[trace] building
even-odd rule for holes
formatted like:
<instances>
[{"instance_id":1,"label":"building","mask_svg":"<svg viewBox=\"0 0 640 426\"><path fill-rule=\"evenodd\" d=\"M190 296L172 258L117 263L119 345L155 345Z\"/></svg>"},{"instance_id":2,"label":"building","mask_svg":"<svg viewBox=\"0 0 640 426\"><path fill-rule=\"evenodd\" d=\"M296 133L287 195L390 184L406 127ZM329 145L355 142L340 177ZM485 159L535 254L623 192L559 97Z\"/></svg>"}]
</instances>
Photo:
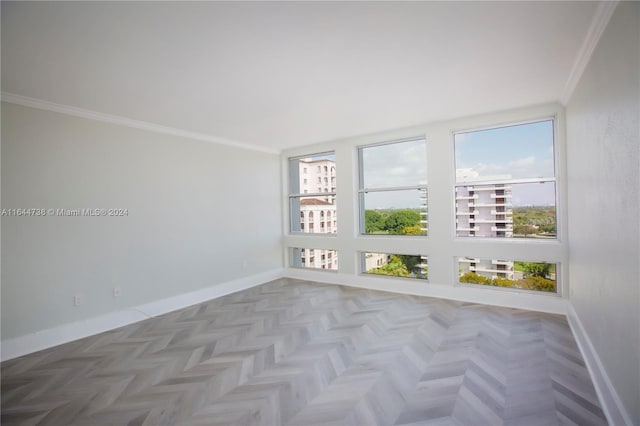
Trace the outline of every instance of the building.
<instances>
[{"instance_id":1,"label":"building","mask_svg":"<svg viewBox=\"0 0 640 426\"><path fill-rule=\"evenodd\" d=\"M512 205L510 201L512 187L507 184L491 184L489 185L479 185L457 186L455 195L456 209L456 236L497 237L513 238Z\"/></svg>"},{"instance_id":2,"label":"building","mask_svg":"<svg viewBox=\"0 0 640 426\"><path fill-rule=\"evenodd\" d=\"M389 262L390 255L385 253L365 253L364 257L365 261L365 265L364 270L367 271L384 266Z\"/></svg>"},{"instance_id":3,"label":"building","mask_svg":"<svg viewBox=\"0 0 640 426\"><path fill-rule=\"evenodd\" d=\"M456 219L456 235L460 237L494 237L513 238L513 233L512 205L510 200L512 196L511 192L512 188L510 184L488 184L484 185L469 185L457 186L455 191ZM489 278L501 278L514 279L514 262L495 259L466 258L459 258L459 268L460 276L470 271Z\"/></svg>"},{"instance_id":4,"label":"building","mask_svg":"<svg viewBox=\"0 0 640 426\"><path fill-rule=\"evenodd\" d=\"M322 233L333 234L337 233L337 214L335 202L336 174L335 162L328 159L304 159L299 161L300 191L304 194L313 194L312 196L300 199L300 231L308 233ZM338 259L335 251L331 250L308 248L302 248L300 252L300 266L305 267L334 270L338 270ZM324 197L320 194L328 194Z\"/></svg>"},{"instance_id":5,"label":"building","mask_svg":"<svg viewBox=\"0 0 640 426\"><path fill-rule=\"evenodd\" d=\"M304 194L335 193L336 187L336 170L334 161L327 159L314 160L309 158L300 160L300 193ZM320 198L326 201L333 204L336 197L328 195Z\"/></svg>"},{"instance_id":6,"label":"building","mask_svg":"<svg viewBox=\"0 0 640 426\"><path fill-rule=\"evenodd\" d=\"M473 272L491 279L498 278L514 279L514 262L501 260L464 257L459 259L459 272L461 276L468 272Z\"/></svg>"}]
</instances>

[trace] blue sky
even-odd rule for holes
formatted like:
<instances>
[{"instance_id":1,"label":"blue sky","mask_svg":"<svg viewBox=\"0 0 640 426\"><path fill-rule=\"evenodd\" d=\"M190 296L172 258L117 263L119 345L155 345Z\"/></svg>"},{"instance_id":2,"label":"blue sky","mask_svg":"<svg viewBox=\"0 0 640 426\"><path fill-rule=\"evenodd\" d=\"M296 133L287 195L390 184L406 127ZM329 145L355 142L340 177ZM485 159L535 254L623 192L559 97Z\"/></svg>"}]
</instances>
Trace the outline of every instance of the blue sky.
<instances>
[{"instance_id":1,"label":"blue sky","mask_svg":"<svg viewBox=\"0 0 640 426\"><path fill-rule=\"evenodd\" d=\"M553 132L553 121L548 121L456 134L455 139L456 167L458 171L462 169L471 170L478 176L468 177L457 182L491 180L492 176L502 176L516 179L525 178L554 177Z\"/></svg>"}]
</instances>

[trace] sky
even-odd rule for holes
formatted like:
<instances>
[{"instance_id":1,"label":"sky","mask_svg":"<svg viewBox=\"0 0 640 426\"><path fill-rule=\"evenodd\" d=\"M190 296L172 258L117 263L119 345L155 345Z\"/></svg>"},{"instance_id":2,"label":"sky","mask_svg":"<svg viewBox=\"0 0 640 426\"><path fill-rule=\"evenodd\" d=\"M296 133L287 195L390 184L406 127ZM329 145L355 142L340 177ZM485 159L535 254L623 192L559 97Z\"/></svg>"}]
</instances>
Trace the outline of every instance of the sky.
<instances>
[{"instance_id":1,"label":"sky","mask_svg":"<svg viewBox=\"0 0 640 426\"><path fill-rule=\"evenodd\" d=\"M427 183L427 162L426 143L424 138L412 141L368 147L362 149L364 188L378 188L401 187L423 185Z\"/></svg>"},{"instance_id":2,"label":"sky","mask_svg":"<svg viewBox=\"0 0 640 426\"><path fill-rule=\"evenodd\" d=\"M554 177L554 161L553 120L464 133L455 134L456 178L458 183L488 181L496 179L522 179ZM512 184L513 206L546 205L555 205L555 183Z\"/></svg>"},{"instance_id":3,"label":"sky","mask_svg":"<svg viewBox=\"0 0 640 426\"><path fill-rule=\"evenodd\" d=\"M516 179L527 178L554 177L553 132L553 121L544 121L540 122L455 134L456 171L459 178L458 182L473 182L492 179L492 176L497 176ZM463 169L466 173L467 177L460 176Z\"/></svg>"}]
</instances>

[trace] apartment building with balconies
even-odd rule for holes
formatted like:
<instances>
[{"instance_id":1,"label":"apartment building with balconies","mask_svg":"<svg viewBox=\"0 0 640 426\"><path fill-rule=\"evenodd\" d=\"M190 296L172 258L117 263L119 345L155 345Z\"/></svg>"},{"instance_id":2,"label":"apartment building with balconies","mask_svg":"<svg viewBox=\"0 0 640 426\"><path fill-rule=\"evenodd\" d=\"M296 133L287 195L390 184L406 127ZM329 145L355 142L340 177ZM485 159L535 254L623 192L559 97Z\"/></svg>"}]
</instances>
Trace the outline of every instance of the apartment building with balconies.
<instances>
[{"instance_id":1,"label":"apartment building with balconies","mask_svg":"<svg viewBox=\"0 0 640 426\"><path fill-rule=\"evenodd\" d=\"M461 276L468 272L472 272L485 277L493 279L498 278L505 278L510 280L514 280L514 262L494 259L484 259L468 257L458 258L460 273Z\"/></svg>"},{"instance_id":2,"label":"apartment building with balconies","mask_svg":"<svg viewBox=\"0 0 640 426\"><path fill-rule=\"evenodd\" d=\"M488 185L475 185L457 186L455 195L456 209L456 236L495 237L513 238L513 225L511 195L512 186L508 184L490 184Z\"/></svg>"}]
</instances>

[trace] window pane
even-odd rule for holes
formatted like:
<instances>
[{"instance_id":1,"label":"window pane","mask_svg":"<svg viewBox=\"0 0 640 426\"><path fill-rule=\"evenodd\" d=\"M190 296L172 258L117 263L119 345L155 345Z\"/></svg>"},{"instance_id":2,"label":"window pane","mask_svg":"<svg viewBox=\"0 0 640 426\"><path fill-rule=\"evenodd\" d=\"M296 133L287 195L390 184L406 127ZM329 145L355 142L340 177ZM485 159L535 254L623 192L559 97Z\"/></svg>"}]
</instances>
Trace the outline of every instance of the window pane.
<instances>
[{"instance_id":1,"label":"window pane","mask_svg":"<svg viewBox=\"0 0 640 426\"><path fill-rule=\"evenodd\" d=\"M517 261L460 257L458 261L459 269L459 282L463 283L512 288L557 293L557 280L556 275L557 265L553 263Z\"/></svg>"},{"instance_id":2,"label":"window pane","mask_svg":"<svg viewBox=\"0 0 640 426\"><path fill-rule=\"evenodd\" d=\"M532 238L556 238L555 182L545 182L543 183L527 183L517 184L501 183L485 185L465 185L456 187L456 235L460 237Z\"/></svg>"},{"instance_id":3,"label":"window pane","mask_svg":"<svg viewBox=\"0 0 640 426\"><path fill-rule=\"evenodd\" d=\"M320 233L337 233L337 222L335 198L336 178L335 153L321 153L302 158L289 158L290 176L289 182L290 216L291 220L290 229L293 232ZM298 194L319 194L314 196L302 196Z\"/></svg>"},{"instance_id":4,"label":"window pane","mask_svg":"<svg viewBox=\"0 0 640 426\"><path fill-rule=\"evenodd\" d=\"M411 186L426 185L426 143L424 139L412 141L395 143L361 148L362 164L362 188L385 188Z\"/></svg>"},{"instance_id":5,"label":"window pane","mask_svg":"<svg viewBox=\"0 0 640 426\"><path fill-rule=\"evenodd\" d=\"M518 179L525 179L555 176L554 167L554 143L553 120L539 122L456 134L455 139L456 183Z\"/></svg>"},{"instance_id":6,"label":"window pane","mask_svg":"<svg viewBox=\"0 0 640 426\"><path fill-rule=\"evenodd\" d=\"M379 253L368 253L362 253L363 269L366 274L384 275L388 276L412 278L424 279L428 279L428 272L427 257L420 255L410 255Z\"/></svg>"},{"instance_id":7,"label":"window pane","mask_svg":"<svg viewBox=\"0 0 640 426\"><path fill-rule=\"evenodd\" d=\"M362 199L364 214L364 226L363 233L368 234L393 235L426 235L428 230L427 211L427 191L423 189L412 189L407 190L372 192L362 193Z\"/></svg>"},{"instance_id":8,"label":"window pane","mask_svg":"<svg viewBox=\"0 0 640 426\"><path fill-rule=\"evenodd\" d=\"M325 249L303 248L290 248L291 256L291 267L306 268L333 270L338 270L338 258L337 251Z\"/></svg>"}]
</instances>

